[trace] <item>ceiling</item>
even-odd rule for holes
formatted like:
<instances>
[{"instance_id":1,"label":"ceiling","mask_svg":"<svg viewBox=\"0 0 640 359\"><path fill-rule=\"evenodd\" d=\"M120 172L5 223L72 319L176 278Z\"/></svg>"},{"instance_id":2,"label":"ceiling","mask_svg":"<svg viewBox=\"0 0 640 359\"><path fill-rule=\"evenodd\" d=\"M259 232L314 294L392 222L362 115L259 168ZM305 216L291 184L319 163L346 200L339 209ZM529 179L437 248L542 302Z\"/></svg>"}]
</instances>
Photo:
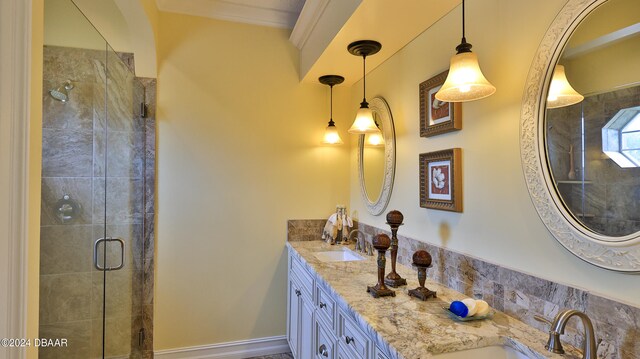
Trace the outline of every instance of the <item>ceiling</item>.
<instances>
[{"instance_id":1,"label":"ceiling","mask_svg":"<svg viewBox=\"0 0 640 359\"><path fill-rule=\"evenodd\" d=\"M382 50L377 54L367 59L367 72L372 70L392 56L437 21L460 4L461 0L404 0L400 1L384 0L156 0L158 10L266 26L292 29L290 40L300 51L300 81L316 84L319 76L330 74L338 74L345 77L344 85L351 85L362 78L362 61L347 52L347 44L357 40L370 39L382 42Z\"/></svg>"},{"instance_id":2,"label":"ceiling","mask_svg":"<svg viewBox=\"0 0 640 359\"><path fill-rule=\"evenodd\" d=\"M208 17L216 19L246 23L260 25L283 28L293 28L306 0L156 0L157 5L159 10L167 12L173 12L191 15Z\"/></svg>"},{"instance_id":3,"label":"ceiling","mask_svg":"<svg viewBox=\"0 0 640 359\"><path fill-rule=\"evenodd\" d=\"M400 1L380 0L307 0L289 39L300 49L300 80L309 83L317 83L320 76L328 74L337 74L345 77L344 85L351 85L362 78L362 59L351 55L347 50L348 45L354 41L366 39L375 40L383 44L380 52L366 59L368 73L396 53L444 16L459 6L461 0L404 0ZM308 12L314 12L315 16L306 16ZM315 3L320 10L312 8Z\"/></svg>"}]
</instances>

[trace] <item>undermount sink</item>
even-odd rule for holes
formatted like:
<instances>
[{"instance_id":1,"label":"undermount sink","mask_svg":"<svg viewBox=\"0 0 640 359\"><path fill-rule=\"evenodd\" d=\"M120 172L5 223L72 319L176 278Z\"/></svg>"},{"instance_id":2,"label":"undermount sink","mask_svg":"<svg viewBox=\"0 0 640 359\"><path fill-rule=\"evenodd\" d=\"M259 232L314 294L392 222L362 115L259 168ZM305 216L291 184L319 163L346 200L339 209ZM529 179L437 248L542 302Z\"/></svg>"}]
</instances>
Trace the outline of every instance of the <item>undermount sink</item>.
<instances>
[{"instance_id":1,"label":"undermount sink","mask_svg":"<svg viewBox=\"0 0 640 359\"><path fill-rule=\"evenodd\" d=\"M488 347L466 350L435 355L433 359L465 359L469 358L480 359L531 359L530 357L508 346L488 346Z\"/></svg>"},{"instance_id":2,"label":"undermount sink","mask_svg":"<svg viewBox=\"0 0 640 359\"><path fill-rule=\"evenodd\" d=\"M347 248L343 247L342 250L317 252L313 254L316 258L322 262L338 262L357 261L362 260L365 258L353 251Z\"/></svg>"}]
</instances>

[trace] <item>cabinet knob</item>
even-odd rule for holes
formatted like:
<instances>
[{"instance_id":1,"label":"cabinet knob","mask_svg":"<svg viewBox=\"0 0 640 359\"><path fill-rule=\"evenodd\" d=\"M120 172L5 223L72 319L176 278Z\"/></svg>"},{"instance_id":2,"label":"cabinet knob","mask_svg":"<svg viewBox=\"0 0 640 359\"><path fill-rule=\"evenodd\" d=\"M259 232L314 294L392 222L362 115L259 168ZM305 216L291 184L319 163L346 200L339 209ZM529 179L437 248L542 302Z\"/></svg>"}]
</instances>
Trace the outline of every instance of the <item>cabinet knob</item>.
<instances>
[{"instance_id":1,"label":"cabinet knob","mask_svg":"<svg viewBox=\"0 0 640 359\"><path fill-rule=\"evenodd\" d=\"M327 357L329 356L329 353L325 345L323 344L319 347L318 351L322 356Z\"/></svg>"},{"instance_id":2,"label":"cabinet knob","mask_svg":"<svg viewBox=\"0 0 640 359\"><path fill-rule=\"evenodd\" d=\"M301 291L297 289L295 291L296 296L300 297L301 295Z\"/></svg>"},{"instance_id":3,"label":"cabinet knob","mask_svg":"<svg viewBox=\"0 0 640 359\"><path fill-rule=\"evenodd\" d=\"M345 336L346 345L347 344L355 343L355 339L353 337Z\"/></svg>"},{"instance_id":4,"label":"cabinet knob","mask_svg":"<svg viewBox=\"0 0 640 359\"><path fill-rule=\"evenodd\" d=\"M320 301L319 307L322 308L326 308L326 304L321 302Z\"/></svg>"}]
</instances>

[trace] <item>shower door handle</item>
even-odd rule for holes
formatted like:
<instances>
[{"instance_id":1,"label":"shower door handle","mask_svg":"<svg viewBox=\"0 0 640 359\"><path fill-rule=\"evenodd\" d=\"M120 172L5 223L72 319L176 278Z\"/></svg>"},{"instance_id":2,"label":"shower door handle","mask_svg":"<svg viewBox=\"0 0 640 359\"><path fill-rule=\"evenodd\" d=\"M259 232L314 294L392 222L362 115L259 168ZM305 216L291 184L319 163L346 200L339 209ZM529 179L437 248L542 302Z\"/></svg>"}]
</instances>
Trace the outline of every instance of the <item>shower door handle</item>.
<instances>
[{"instance_id":1,"label":"shower door handle","mask_svg":"<svg viewBox=\"0 0 640 359\"><path fill-rule=\"evenodd\" d=\"M94 264L95 268L101 271L109 271L118 270L124 267L125 257L125 244L123 240L118 238L105 237L107 238L101 238L96 241L94 245L93 252L93 256ZM100 243L104 243L104 251L108 250L106 246L110 242L118 242L120 246L121 254L120 259L121 261L119 265L114 267L106 267L100 266L98 259L98 248Z\"/></svg>"}]
</instances>

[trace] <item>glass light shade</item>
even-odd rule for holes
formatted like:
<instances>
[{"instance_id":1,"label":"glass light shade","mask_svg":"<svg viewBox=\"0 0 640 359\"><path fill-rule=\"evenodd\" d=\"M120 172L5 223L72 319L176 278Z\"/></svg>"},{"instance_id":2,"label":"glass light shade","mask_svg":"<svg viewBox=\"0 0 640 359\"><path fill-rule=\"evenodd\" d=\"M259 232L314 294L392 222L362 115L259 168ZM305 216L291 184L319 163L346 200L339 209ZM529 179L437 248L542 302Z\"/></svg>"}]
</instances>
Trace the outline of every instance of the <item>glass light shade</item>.
<instances>
[{"instance_id":1,"label":"glass light shade","mask_svg":"<svg viewBox=\"0 0 640 359\"><path fill-rule=\"evenodd\" d=\"M385 142L381 132L377 132L379 133L372 133L368 135L367 136L366 145L369 146L384 146Z\"/></svg>"},{"instance_id":2,"label":"glass light shade","mask_svg":"<svg viewBox=\"0 0 640 359\"><path fill-rule=\"evenodd\" d=\"M350 133L360 134L375 133L379 133L380 131L376 125L374 120L372 111L367 107L362 107L357 111L356 117L352 126L348 131Z\"/></svg>"},{"instance_id":3,"label":"glass light shade","mask_svg":"<svg viewBox=\"0 0 640 359\"><path fill-rule=\"evenodd\" d=\"M491 95L497 90L483 75L478 63L477 56L472 52L462 52L451 57L449 72L445 82L440 89L435 95L436 99L446 102L463 102L481 99Z\"/></svg>"},{"instance_id":4,"label":"glass light shade","mask_svg":"<svg viewBox=\"0 0 640 359\"><path fill-rule=\"evenodd\" d=\"M558 108L572 105L583 101L584 97L573 88L568 81L565 73L565 69L563 65L557 65L554 71L547 100L547 108Z\"/></svg>"},{"instance_id":5,"label":"glass light shade","mask_svg":"<svg viewBox=\"0 0 640 359\"><path fill-rule=\"evenodd\" d=\"M331 124L329 125L328 125L325 131L322 143L324 144L331 145L339 145L343 144L343 142L339 134L335 125Z\"/></svg>"}]
</instances>

